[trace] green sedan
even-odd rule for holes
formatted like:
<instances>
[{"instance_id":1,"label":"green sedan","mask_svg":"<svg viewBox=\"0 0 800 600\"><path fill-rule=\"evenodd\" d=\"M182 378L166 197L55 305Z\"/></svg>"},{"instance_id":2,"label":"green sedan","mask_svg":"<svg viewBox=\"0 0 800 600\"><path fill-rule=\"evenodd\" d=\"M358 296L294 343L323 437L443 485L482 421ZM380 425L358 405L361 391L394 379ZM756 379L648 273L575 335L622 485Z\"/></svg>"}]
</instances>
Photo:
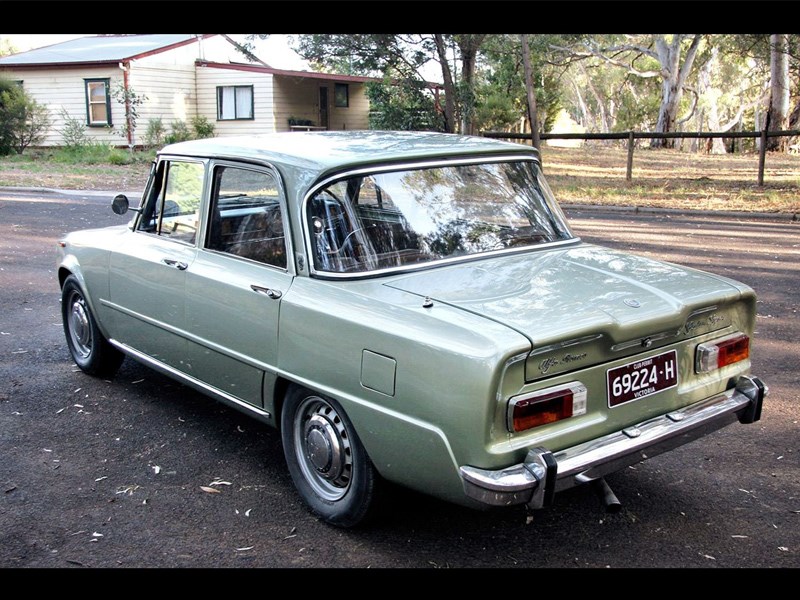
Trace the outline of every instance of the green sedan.
<instances>
[{"instance_id":1,"label":"green sedan","mask_svg":"<svg viewBox=\"0 0 800 600\"><path fill-rule=\"evenodd\" d=\"M134 213L125 225L69 233L60 241L58 269L66 343L76 364L90 375L110 377L127 356L279 429L289 472L309 510L333 526L354 527L372 515L378 490L388 481L473 508L526 504L531 510L551 505L558 491L586 483L596 487L610 511L620 506L604 476L731 424L758 421L767 388L749 369L756 300L753 289L731 279L588 244L574 235L543 176L537 151L527 146L451 134L359 131L292 133L198 140L169 145L158 154L138 207L120 194L112 205L117 214Z\"/></svg>"}]
</instances>

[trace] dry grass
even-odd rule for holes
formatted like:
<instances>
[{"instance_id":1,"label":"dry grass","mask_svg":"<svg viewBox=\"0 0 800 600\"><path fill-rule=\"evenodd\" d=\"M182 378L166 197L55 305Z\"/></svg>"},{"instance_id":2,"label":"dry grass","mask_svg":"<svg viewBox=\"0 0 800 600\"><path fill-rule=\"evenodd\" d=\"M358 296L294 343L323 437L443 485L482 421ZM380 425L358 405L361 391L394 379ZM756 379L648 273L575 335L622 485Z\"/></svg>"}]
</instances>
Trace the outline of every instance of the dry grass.
<instances>
[{"instance_id":1,"label":"dry grass","mask_svg":"<svg viewBox=\"0 0 800 600\"><path fill-rule=\"evenodd\" d=\"M767 155L764 187L757 186L758 155L751 154L715 155L664 150L635 149L632 181L625 180L627 150L597 145L575 149L543 145L542 155L546 176L559 201L566 204L588 204L614 206L658 207L678 209L800 213L800 155L773 154ZM94 190L124 191L144 189L149 169L147 162L128 165L70 165L34 158L28 160L0 159L0 186L15 186Z\"/></svg>"},{"instance_id":2,"label":"dry grass","mask_svg":"<svg viewBox=\"0 0 800 600\"><path fill-rule=\"evenodd\" d=\"M649 207L700 210L721 210L759 212L800 212L800 155L770 154L766 157L765 186L757 186L758 168L758 154L715 155L664 150L636 149L634 154L632 180L626 181L627 150L604 147L563 148L544 145L542 151L544 169L549 182L561 203Z\"/></svg>"}]
</instances>

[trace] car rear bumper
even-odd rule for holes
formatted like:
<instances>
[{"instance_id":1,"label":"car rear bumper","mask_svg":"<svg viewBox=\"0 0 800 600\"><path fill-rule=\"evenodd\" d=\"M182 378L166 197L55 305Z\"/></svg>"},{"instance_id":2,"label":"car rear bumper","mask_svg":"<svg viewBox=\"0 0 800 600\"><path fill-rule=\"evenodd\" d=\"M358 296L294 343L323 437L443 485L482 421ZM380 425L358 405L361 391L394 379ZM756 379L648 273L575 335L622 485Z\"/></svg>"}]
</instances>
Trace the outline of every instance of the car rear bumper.
<instances>
[{"instance_id":1,"label":"car rear bumper","mask_svg":"<svg viewBox=\"0 0 800 600\"><path fill-rule=\"evenodd\" d=\"M533 509L551 505L555 492L601 479L606 475L694 440L734 422L751 423L760 419L762 403L768 389L757 377L741 377L733 389L686 407L593 440L554 453L544 448L531 448L523 463L499 470L488 470L467 466L459 468L466 496L485 504L495 506L526 504Z\"/></svg>"}]
</instances>

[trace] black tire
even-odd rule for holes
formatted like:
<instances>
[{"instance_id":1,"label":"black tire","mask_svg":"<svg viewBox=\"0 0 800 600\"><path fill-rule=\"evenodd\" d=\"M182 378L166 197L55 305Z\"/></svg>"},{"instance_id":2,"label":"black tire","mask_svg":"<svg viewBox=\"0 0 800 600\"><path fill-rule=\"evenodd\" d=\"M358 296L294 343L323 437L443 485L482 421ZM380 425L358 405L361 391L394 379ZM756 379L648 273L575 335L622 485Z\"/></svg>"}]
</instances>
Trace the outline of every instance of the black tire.
<instances>
[{"instance_id":1,"label":"black tire","mask_svg":"<svg viewBox=\"0 0 800 600\"><path fill-rule=\"evenodd\" d=\"M94 376L112 376L117 372L124 358L124 354L111 345L99 330L96 321L86 300L85 295L75 276L71 275L66 278L62 287L62 320L68 347L74 361L84 372Z\"/></svg>"},{"instance_id":2,"label":"black tire","mask_svg":"<svg viewBox=\"0 0 800 600\"><path fill-rule=\"evenodd\" d=\"M328 523L339 527L348 528L364 523L372 515L378 476L348 417L337 402L299 386L291 386L287 392L281 416L281 434L286 462L296 488L311 511Z\"/></svg>"}]
</instances>

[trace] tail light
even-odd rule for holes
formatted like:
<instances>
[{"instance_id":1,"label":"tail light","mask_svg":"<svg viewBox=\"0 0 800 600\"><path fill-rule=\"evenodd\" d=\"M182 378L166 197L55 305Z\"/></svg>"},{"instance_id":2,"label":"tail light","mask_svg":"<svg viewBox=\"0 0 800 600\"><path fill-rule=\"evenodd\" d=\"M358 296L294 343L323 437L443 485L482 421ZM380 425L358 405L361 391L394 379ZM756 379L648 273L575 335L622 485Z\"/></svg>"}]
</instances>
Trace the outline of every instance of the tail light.
<instances>
[{"instance_id":1,"label":"tail light","mask_svg":"<svg viewBox=\"0 0 800 600\"><path fill-rule=\"evenodd\" d=\"M699 373L709 372L749 358L749 346L750 340L748 336L742 333L738 333L721 339L699 344L696 351L695 370Z\"/></svg>"},{"instance_id":2,"label":"tail light","mask_svg":"<svg viewBox=\"0 0 800 600\"><path fill-rule=\"evenodd\" d=\"M509 402L508 411L508 429L514 433L574 416L585 414L587 409L587 390L585 386L577 382L570 383L541 390L512 398Z\"/></svg>"}]
</instances>

